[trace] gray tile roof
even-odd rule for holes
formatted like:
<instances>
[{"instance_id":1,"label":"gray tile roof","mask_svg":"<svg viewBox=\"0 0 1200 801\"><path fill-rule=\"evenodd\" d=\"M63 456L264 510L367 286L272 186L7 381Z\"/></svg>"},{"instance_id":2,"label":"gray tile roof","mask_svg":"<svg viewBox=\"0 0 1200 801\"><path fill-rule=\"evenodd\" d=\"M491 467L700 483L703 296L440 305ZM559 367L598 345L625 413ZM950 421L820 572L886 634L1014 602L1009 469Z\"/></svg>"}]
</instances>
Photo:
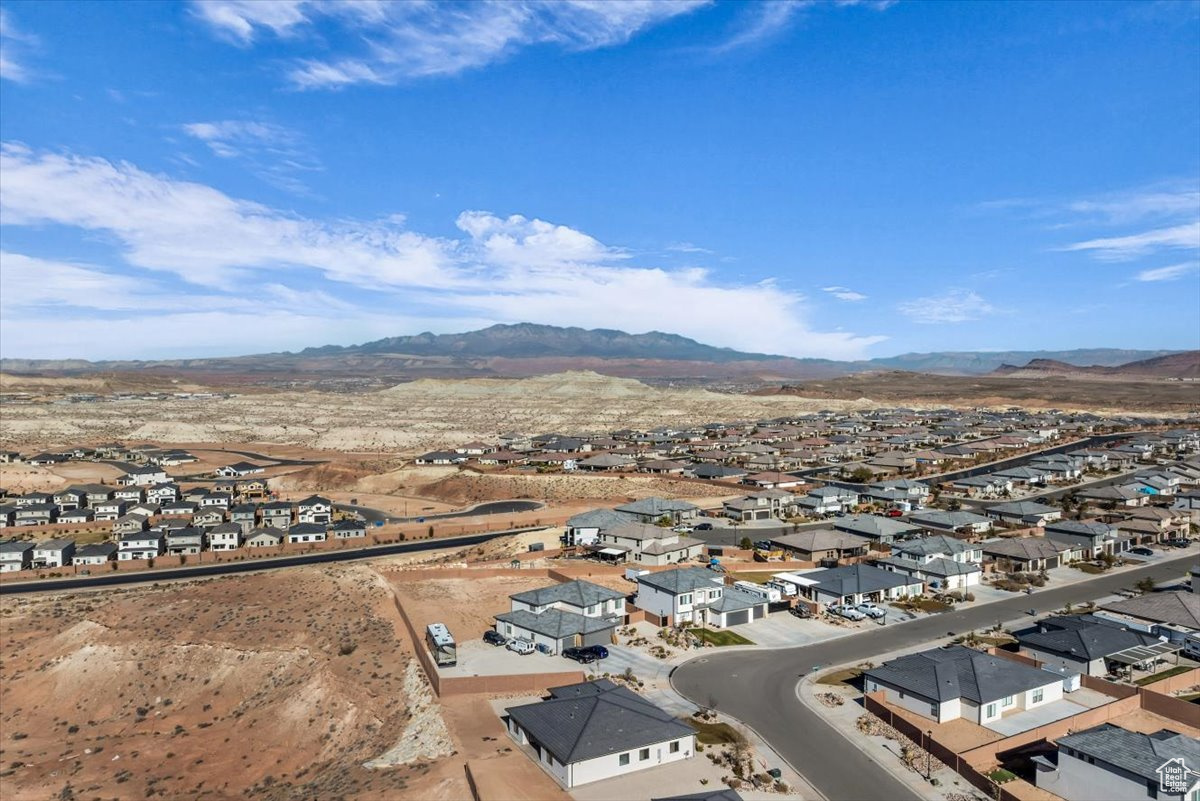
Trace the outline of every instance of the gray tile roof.
<instances>
[{"instance_id":1,"label":"gray tile roof","mask_svg":"<svg viewBox=\"0 0 1200 801\"><path fill-rule=\"evenodd\" d=\"M1130 648L1159 642L1158 638L1103 624L1087 624L1082 622L1077 628L1051 630L1017 635L1021 646L1087 661L1107 657Z\"/></svg>"},{"instance_id":2,"label":"gray tile roof","mask_svg":"<svg viewBox=\"0 0 1200 801\"><path fill-rule=\"evenodd\" d=\"M949 511L931 510L912 515L911 519L915 523L943 528L954 528L983 523L992 523L989 518L971 512L961 511Z\"/></svg>"},{"instance_id":3,"label":"gray tile roof","mask_svg":"<svg viewBox=\"0 0 1200 801\"><path fill-rule=\"evenodd\" d=\"M993 506L987 507L986 511L1005 515L1037 516L1058 512L1062 509L1031 501L1016 501L1014 502L1001 503Z\"/></svg>"},{"instance_id":4,"label":"gray tile roof","mask_svg":"<svg viewBox=\"0 0 1200 801\"><path fill-rule=\"evenodd\" d=\"M887 565L892 565L909 572L917 571L924 575L940 577L947 577L981 572L980 566L975 563L962 563L949 559L939 558L923 563L914 560L901 557L890 557L878 560L876 564Z\"/></svg>"},{"instance_id":5,"label":"gray tile roof","mask_svg":"<svg viewBox=\"0 0 1200 801\"><path fill-rule=\"evenodd\" d=\"M1174 624L1200 631L1200 595L1185 591L1171 592L1151 593L1137 597L1100 605L1103 609L1155 622Z\"/></svg>"},{"instance_id":6,"label":"gray tile roof","mask_svg":"<svg viewBox=\"0 0 1200 801\"><path fill-rule=\"evenodd\" d=\"M30 542L14 540L0 542L0 553L6 553L19 554L32 551L35 545Z\"/></svg>"},{"instance_id":7,"label":"gray tile roof","mask_svg":"<svg viewBox=\"0 0 1200 801\"><path fill-rule=\"evenodd\" d=\"M75 555L77 559L93 557L107 557L115 553L118 549L117 543L105 542L86 545L79 548Z\"/></svg>"},{"instance_id":8,"label":"gray tile roof","mask_svg":"<svg viewBox=\"0 0 1200 801\"><path fill-rule=\"evenodd\" d=\"M970 551L978 550L978 546L973 546L954 537L943 535L931 535L892 545L893 553L902 553L908 555L926 556L938 554L958 554Z\"/></svg>"},{"instance_id":9,"label":"gray tile roof","mask_svg":"<svg viewBox=\"0 0 1200 801\"><path fill-rule=\"evenodd\" d=\"M861 563L805 573L805 577L817 581L816 587L828 593L845 596L860 593L868 593L907 585L920 582L909 577Z\"/></svg>"},{"instance_id":10,"label":"gray tile roof","mask_svg":"<svg viewBox=\"0 0 1200 801\"><path fill-rule=\"evenodd\" d=\"M641 747L693 735L695 731L655 705L624 687L619 687L606 680L551 689L551 699L506 709L510 718L561 762L567 764L632 750Z\"/></svg>"},{"instance_id":11,"label":"gray tile roof","mask_svg":"<svg viewBox=\"0 0 1200 801\"><path fill-rule=\"evenodd\" d=\"M861 536L873 538L894 538L907 536L915 532L920 531L919 527L909 522L875 515L856 515L835 519L832 523L833 528Z\"/></svg>"},{"instance_id":12,"label":"gray tile roof","mask_svg":"<svg viewBox=\"0 0 1200 801\"><path fill-rule=\"evenodd\" d=\"M656 517L677 512L685 512L698 511L698 507L690 502L677 499L666 499L655 497L649 497L616 507L616 511Z\"/></svg>"},{"instance_id":13,"label":"gray tile roof","mask_svg":"<svg viewBox=\"0 0 1200 801\"><path fill-rule=\"evenodd\" d=\"M603 530L638 521L635 515L610 509L595 509L572 516L566 522L566 526L574 528L595 528Z\"/></svg>"},{"instance_id":14,"label":"gray tile roof","mask_svg":"<svg viewBox=\"0 0 1200 801\"><path fill-rule=\"evenodd\" d=\"M1041 537L1022 537L1016 538L994 540L981 543L981 548L986 555L1021 559L1025 560L1051 558L1071 549L1071 546Z\"/></svg>"},{"instance_id":15,"label":"gray tile roof","mask_svg":"<svg viewBox=\"0 0 1200 801\"><path fill-rule=\"evenodd\" d=\"M539 606L561 602L580 608L585 608L604 601L620 599L625 597L622 593L584 580L576 580L509 595L511 599L523 602L533 606Z\"/></svg>"},{"instance_id":16,"label":"gray tile roof","mask_svg":"<svg viewBox=\"0 0 1200 801\"><path fill-rule=\"evenodd\" d=\"M718 612L725 613L761 606L767 604L763 596L747 592L735 587L726 587L722 593L721 597L707 607Z\"/></svg>"},{"instance_id":17,"label":"gray tile roof","mask_svg":"<svg viewBox=\"0 0 1200 801\"><path fill-rule=\"evenodd\" d=\"M865 671L868 677L927 699L940 702L964 697L978 704L991 702L1021 692L1054 683L1058 678L1039 669L1014 661L990 655L958 645L935 649L893 659L876 668Z\"/></svg>"},{"instance_id":18,"label":"gray tile roof","mask_svg":"<svg viewBox=\"0 0 1200 801\"><path fill-rule=\"evenodd\" d=\"M1157 769L1172 759L1182 758L1189 767L1200 765L1200 741L1166 729L1150 734L1129 731L1109 723L1104 724L1059 738L1057 742L1060 749L1068 748L1149 780L1158 781Z\"/></svg>"},{"instance_id":19,"label":"gray tile roof","mask_svg":"<svg viewBox=\"0 0 1200 801\"><path fill-rule=\"evenodd\" d=\"M701 587L707 588L724 586L721 576L706 568L696 567L685 567L646 574L638 577L639 584L645 584L673 595L692 591Z\"/></svg>"},{"instance_id":20,"label":"gray tile roof","mask_svg":"<svg viewBox=\"0 0 1200 801\"><path fill-rule=\"evenodd\" d=\"M849 550L866 547L867 543L863 538L849 533L828 529L815 529L796 532L772 538L770 542L786 548L806 552L830 550Z\"/></svg>"},{"instance_id":21,"label":"gray tile roof","mask_svg":"<svg viewBox=\"0 0 1200 801\"><path fill-rule=\"evenodd\" d=\"M495 619L559 640L579 634L589 634L614 628L618 623L606 619L589 617L560 610L556 608L551 608L537 614L523 609L496 614Z\"/></svg>"}]
</instances>

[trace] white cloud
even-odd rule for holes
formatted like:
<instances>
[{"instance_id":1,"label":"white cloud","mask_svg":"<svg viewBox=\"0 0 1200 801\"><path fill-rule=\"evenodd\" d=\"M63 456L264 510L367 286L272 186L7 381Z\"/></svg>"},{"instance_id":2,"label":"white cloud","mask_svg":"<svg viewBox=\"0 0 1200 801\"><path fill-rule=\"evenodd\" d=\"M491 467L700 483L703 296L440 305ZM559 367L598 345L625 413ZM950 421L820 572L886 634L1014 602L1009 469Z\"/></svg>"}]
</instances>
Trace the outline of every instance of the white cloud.
<instances>
[{"instance_id":1,"label":"white cloud","mask_svg":"<svg viewBox=\"0 0 1200 801\"><path fill-rule=\"evenodd\" d=\"M665 246L666 251L691 254L699 254L712 255L714 251L694 244L690 242L673 242Z\"/></svg>"},{"instance_id":2,"label":"white cloud","mask_svg":"<svg viewBox=\"0 0 1200 801\"><path fill-rule=\"evenodd\" d=\"M1158 282L1175 280L1200 271L1200 263L1183 263L1165 267L1143 270L1135 276L1136 280L1143 282Z\"/></svg>"},{"instance_id":3,"label":"white cloud","mask_svg":"<svg viewBox=\"0 0 1200 801\"><path fill-rule=\"evenodd\" d=\"M307 192L307 188L296 176L303 173L322 170L322 165L300 134L292 129L272 123L241 120L185 123L181 128L186 134L204 143L213 154L221 158L241 161L255 174L278 188L302 194Z\"/></svg>"},{"instance_id":4,"label":"white cloud","mask_svg":"<svg viewBox=\"0 0 1200 801\"><path fill-rule=\"evenodd\" d=\"M455 221L463 237L442 240L405 229L402 216L370 221L323 221L304 218L227 195L207 186L147 173L133 165L4 145L0 150L0 173L5 177L0 209L5 225L63 225L110 237L128 264L203 285L223 310L238 309L238 298L289 314L307 298L302 310L321 309L342 319L371 315L373 306L406 304L414 319L456 318L492 322L521 321L675 331L708 342L750 350L855 359L884 338L812 331L805 321L804 297L767 282L750 285L724 283L703 269L665 270L633 266L630 254L571 227L517 215L503 217L484 211L464 211ZM27 304L41 292L26 263L9 305ZM128 284L128 275L114 278L115 297L140 297ZM66 286L99 280L58 266ZM314 340L323 329L316 327L293 346L325 343ZM79 349L89 348L88 339L79 339ZM757 324L744 325L748 314Z\"/></svg>"},{"instance_id":5,"label":"white cloud","mask_svg":"<svg viewBox=\"0 0 1200 801\"><path fill-rule=\"evenodd\" d=\"M1200 221L1176 225L1124 236L1095 238L1069 245L1059 249L1066 251L1090 251L1096 258L1107 261L1125 261L1166 249L1200 249Z\"/></svg>"},{"instance_id":6,"label":"white cloud","mask_svg":"<svg viewBox=\"0 0 1200 801\"><path fill-rule=\"evenodd\" d=\"M18 29L7 9L0 8L0 78L18 83L28 83L33 77L33 73L23 61L27 51L38 44L38 38Z\"/></svg>"},{"instance_id":7,"label":"white cloud","mask_svg":"<svg viewBox=\"0 0 1200 801\"><path fill-rule=\"evenodd\" d=\"M840 286L829 286L822 287L822 291L832 295L836 298L844 301L855 302L865 300L868 296L862 293Z\"/></svg>"},{"instance_id":8,"label":"white cloud","mask_svg":"<svg viewBox=\"0 0 1200 801\"><path fill-rule=\"evenodd\" d=\"M550 44L572 51L584 51L621 44L646 29L705 5L708 0L627 0L621 3L610 0L479 0L469 3L392 2L326 2L322 0L290 0L278 3L255 0L207 0L195 4L196 16L219 33L242 45L249 45L266 33L283 38L297 38L320 22L334 23L368 44L361 53L330 58L302 58L288 76L300 88L336 87L359 83L391 84L406 78L454 74L498 61L525 47Z\"/></svg>"},{"instance_id":9,"label":"white cloud","mask_svg":"<svg viewBox=\"0 0 1200 801\"><path fill-rule=\"evenodd\" d=\"M920 298L900 304L898 308L901 313L915 322L923 324L958 323L975 320L995 312L995 308L974 291L959 289L954 289L939 295Z\"/></svg>"},{"instance_id":10,"label":"white cloud","mask_svg":"<svg viewBox=\"0 0 1200 801\"><path fill-rule=\"evenodd\" d=\"M785 30L790 24L796 13L813 4L812 0L763 0L758 3L747 5L751 10L748 15L748 19L742 21L741 26L729 39L716 47L716 52L725 52L759 43Z\"/></svg>"}]
</instances>

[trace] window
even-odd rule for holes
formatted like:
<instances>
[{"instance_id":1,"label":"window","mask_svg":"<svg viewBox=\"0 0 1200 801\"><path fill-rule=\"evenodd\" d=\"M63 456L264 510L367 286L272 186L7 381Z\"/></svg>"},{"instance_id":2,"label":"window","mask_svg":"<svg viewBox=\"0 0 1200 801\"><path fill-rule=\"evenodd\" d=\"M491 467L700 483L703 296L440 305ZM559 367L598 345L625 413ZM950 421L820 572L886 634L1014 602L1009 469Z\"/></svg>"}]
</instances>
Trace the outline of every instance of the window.
<instances>
[{"instance_id":1,"label":"window","mask_svg":"<svg viewBox=\"0 0 1200 801\"><path fill-rule=\"evenodd\" d=\"M989 719L995 717L997 712L996 706L995 702L987 705L985 712L985 718Z\"/></svg>"},{"instance_id":2,"label":"window","mask_svg":"<svg viewBox=\"0 0 1200 801\"><path fill-rule=\"evenodd\" d=\"M628 766L630 763L630 753L626 752L619 755L618 761L619 766Z\"/></svg>"},{"instance_id":3,"label":"window","mask_svg":"<svg viewBox=\"0 0 1200 801\"><path fill-rule=\"evenodd\" d=\"M669 753L674 754L680 751L680 741L672 741L669 745Z\"/></svg>"},{"instance_id":4,"label":"window","mask_svg":"<svg viewBox=\"0 0 1200 801\"><path fill-rule=\"evenodd\" d=\"M1014 696L1010 695L1002 699L1001 706L1002 708L1006 708L1011 706L1015 703Z\"/></svg>"},{"instance_id":5,"label":"window","mask_svg":"<svg viewBox=\"0 0 1200 801\"><path fill-rule=\"evenodd\" d=\"M688 594L681 594L679 597L678 602L680 606L690 605L692 602L692 597L690 593Z\"/></svg>"},{"instance_id":6,"label":"window","mask_svg":"<svg viewBox=\"0 0 1200 801\"><path fill-rule=\"evenodd\" d=\"M647 761L650 757L650 748L643 748L639 750L639 761Z\"/></svg>"},{"instance_id":7,"label":"window","mask_svg":"<svg viewBox=\"0 0 1200 801\"><path fill-rule=\"evenodd\" d=\"M1037 688L1033 690L1031 703L1036 704L1042 702L1044 697L1044 688Z\"/></svg>"},{"instance_id":8,"label":"window","mask_svg":"<svg viewBox=\"0 0 1200 801\"><path fill-rule=\"evenodd\" d=\"M939 717L939 713L940 707L939 703L931 703L931 716L935 719Z\"/></svg>"}]
</instances>

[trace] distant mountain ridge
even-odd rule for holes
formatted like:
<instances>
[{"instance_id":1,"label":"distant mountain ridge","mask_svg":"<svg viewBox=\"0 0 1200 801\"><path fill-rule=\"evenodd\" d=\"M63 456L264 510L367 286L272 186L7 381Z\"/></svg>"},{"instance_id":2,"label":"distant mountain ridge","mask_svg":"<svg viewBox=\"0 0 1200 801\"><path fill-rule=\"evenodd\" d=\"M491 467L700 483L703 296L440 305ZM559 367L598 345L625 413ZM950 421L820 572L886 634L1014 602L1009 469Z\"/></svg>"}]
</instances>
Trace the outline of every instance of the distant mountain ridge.
<instances>
[{"instance_id":1,"label":"distant mountain ridge","mask_svg":"<svg viewBox=\"0 0 1200 801\"><path fill-rule=\"evenodd\" d=\"M362 376L399 381L424 377L518 377L572 370L591 370L611 376L648 379L744 382L766 382L831 378L871 372L896 371L957 375L1009 374L1017 364L1038 363L1064 365L1056 368L1032 366L1030 375L1082 368L1097 369L1174 356L1179 352L1112 349L1084 349L1064 351L1023 351L911 353L860 361L841 361L746 352L704 344L684 336L656 331L636 335L613 329L591 329L522 323L493 325L477 331L452 334L424 333L386 338L354 345L328 345L296 351L227 357L113 361L0 359L0 370L13 373L84 374L98 372L154 371L254 376ZM1165 375L1180 365L1169 362L1145 375Z\"/></svg>"},{"instance_id":2,"label":"distant mountain ridge","mask_svg":"<svg viewBox=\"0 0 1200 801\"><path fill-rule=\"evenodd\" d=\"M1057 360L1042 358L1032 359L1023 366L1005 364L993 371L994 375L1037 377L1041 375L1069 375L1193 379L1200 378L1200 350L1180 352L1128 362L1117 366L1095 365L1082 366Z\"/></svg>"},{"instance_id":3,"label":"distant mountain ridge","mask_svg":"<svg viewBox=\"0 0 1200 801\"><path fill-rule=\"evenodd\" d=\"M494 325L477 331L453 334L435 334L427 332L411 336L396 336L352 346L327 346L305 349L299 353L303 356L335 355L339 353L372 354L387 353L426 356L461 356L479 358L589 357L623 359L650 359L717 362L744 361L763 361L784 358L765 354L740 352L729 348L706 345L679 335L653 331L643 334L633 334L611 329L585 329L577 327L560 327L528 323Z\"/></svg>"}]
</instances>

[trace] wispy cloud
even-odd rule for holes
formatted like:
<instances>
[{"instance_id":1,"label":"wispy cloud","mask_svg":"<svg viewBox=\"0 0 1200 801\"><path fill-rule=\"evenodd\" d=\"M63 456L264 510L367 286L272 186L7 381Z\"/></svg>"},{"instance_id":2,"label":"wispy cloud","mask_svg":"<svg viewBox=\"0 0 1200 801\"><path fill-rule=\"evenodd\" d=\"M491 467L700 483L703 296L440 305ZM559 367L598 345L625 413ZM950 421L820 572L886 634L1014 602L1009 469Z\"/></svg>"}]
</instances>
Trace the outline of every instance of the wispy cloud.
<instances>
[{"instance_id":1,"label":"wispy cloud","mask_svg":"<svg viewBox=\"0 0 1200 801\"><path fill-rule=\"evenodd\" d=\"M1065 246L1059 249L1065 251L1089 251L1097 258L1106 261L1127 261L1162 250L1200 249L1200 221L1160 228L1129 235L1091 239Z\"/></svg>"},{"instance_id":2,"label":"wispy cloud","mask_svg":"<svg viewBox=\"0 0 1200 801\"><path fill-rule=\"evenodd\" d=\"M957 323L971 321L993 313L997 310L976 292L962 289L953 289L942 294L920 298L899 304L898 309L902 314L917 323L928 324Z\"/></svg>"},{"instance_id":3,"label":"wispy cloud","mask_svg":"<svg viewBox=\"0 0 1200 801\"><path fill-rule=\"evenodd\" d=\"M576 228L518 215L500 216L487 211L465 211L455 220L461 235L445 239L408 230L400 217L364 221L311 219L229 196L211 187L148 173L133 165L6 144L0 150L0 171L5 177L0 212L7 226L55 224L104 234L118 244L119 262L195 284L211 297L246 297L247 288L270 289L281 303L293 289L310 299L303 316L325 316L357 322L398 314L408 320L465 320L481 322L535 322L603 327L616 324L633 331L670 330L719 344L750 350L855 359L884 337L814 330L807 321L804 297L767 282L753 284L721 282L703 268L668 270L638 266L628 250L606 244ZM4 302L12 304L38 292L27 279ZM752 310L758 325L748 327L730 308ZM153 317L148 317L138 341L155 340ZM315 326L291 346L309 345L324 327ZM67 271L70 285L99 279ZM352 306L352 313L336 308L319 293ZM2 343L9 354L29 337ZM236 310L232 300L216 307ZM80 303L93 293L77 293Z\"/></svg>"},{"instance_id":4,"label":"wispy cloud","mask_svg":"<svg viewBox=\"0 0 1200 801\"><path fill-rule=\"evenodd\" d=\"M1176 280L1195 273L1200 273L1200 261L1190 263L1183 263L1164 267L1142 270L1135 276L1136 280L1143 282L1159 282Z\"/></svg>"},{"instance_id":5,"label":"wispy cloud","mask_svg":"<svg viewBox=\"0 0 1200 801\"><path fill-rule=\"evenodd\" d=\"M8 9L0 8L0 78L18 83L26 83L33 79L33 73L25 61L28 52L38 44L38 38L21 30L16 26Z\"/></svg>"},{"instance_id":6,"label":"wispy cloud","mask_svg":"<svg viewBox=\"0 0 1200 801\"><path fill-rule=\"evenodd\" d=\"M822 287L822 291L827 293L840 300L851 302L855 302L865 300L869 296L842 286L828 286Z\"/></svg>"},{"instance_id":7,"label":"wispy cloud","mask_svg":"<svg viewBox=\"0 0 1200 801\"><path fill-rule=\"evenodd\" d=\"M757 3L747 4L747 12L738 23L738 27L730 37L715 48L716 52L727 52L760 43L786 30L800 11L814 4L812 0L763 0Z\"/></svg>"},{"instance_id":8,"label":"wispy cloud","mask_svg":"<svg viewBox=\"0 0 1200 801\"><path fill-rule=\"evenodd\" d=\"M703 254L712 255L714 251L694 244L690 242L674 242L669 244L665 248L667 251L691 254Z\"/></svg>"},{"instance_id":9,"label":"wispy cloud","mask_svg":"<svg viewBox=\"0 0 1200 801\"><path fill-rule=\"evenodd\" d=\"M299 133L283 126L267 122L239 120L188 123L180 127L186 134L204 143L212 153L222 158L243 161L252 172L276 187L301 194L307 193L307 188L297 176L302 173L322 170L321 162Z\"/></svg>"},{"instance_id":10,"label":"wispy cloud","mask_svg":"<svg viewBox=\"0 0 1200 801\"><path fill-rule=\"evenodd\" d=\"M370 2L337 3L318 0L288 0L279 3L256 0L204 0L193 5L197 17L221 35L245 47L266 35L305 43L319 22L337 25L367 44L360 52L330 57L301 56L287 76L298 88L331 88L360 83L390 84L408 78L454 74L505 59L523 48L540 45L554 45L569 51L584 51L622 44L647 29L706 5L709 0L628 0L621 2L598 0L477 0L473 2Z\"/></svg>"}]
</instances>

